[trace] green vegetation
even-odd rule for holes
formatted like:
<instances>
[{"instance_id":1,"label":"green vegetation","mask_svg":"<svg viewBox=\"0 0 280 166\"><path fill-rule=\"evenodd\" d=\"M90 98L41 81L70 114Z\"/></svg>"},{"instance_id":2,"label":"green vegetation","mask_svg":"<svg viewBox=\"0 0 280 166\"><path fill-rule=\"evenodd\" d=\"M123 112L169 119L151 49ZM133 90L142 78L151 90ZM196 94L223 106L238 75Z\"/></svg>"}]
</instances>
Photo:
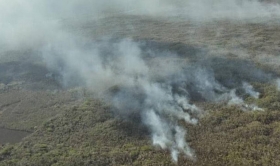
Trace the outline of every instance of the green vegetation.
<instances>
[{"instance_id":1,"label":"green vegetation","mask_svg":"<svg viewBox=\"0 0 280 166\"><path fill-rule=\"evenodd\" d=\"M106 105L100 101L92 100L87 100L82 104L63 111L64 113L49 120L38 126L34 133L25 139L20 143L13 145L6 145L0 148L0 165L7 166L28 165L33 166L42 165L62 166L99 165L97 166L120 165L135 166L173 165L169 152L156 147L152 146L150 140L147 130L142 126L129 121L116 118ZM181 155L179 159L178 165L213 165L217 166L232 165L244 166L255 165L280 165L280 140L280 94L273 85L259 84L254 84L255 88L262 93L260 99L253 99L249 97L245 99L248 103L257 103L260 107L264 107L266 111L242 111L239 107L216 104L208 104L204 107L208 114L201 118L199 125L185 125L188 130L187 140L196 153L196 161L188 159Z\"/></svg>"},{"instance_id":2,"label":"green vegetation","mask_svg":"<svg viewBox=\"0 0 280 166\"><path fill-rule=\"evenodd\" d=\"M208 105L208 115L200 120L200 125L194 126L188 126L189 142L191 142L191 146L196 150L197 162L193 165L213 165L217 166L230 165L242 165L246 166L251 165L280 165L280 156L279 158L280 150L279 136L280 120L280 94L273 85L256 84L255 86L262 95L260 99L253 99L248 97L246 100L253 103L256 102L260 107L265 108L265 111L243 111L237 107L232 106L228 107L220 105Z\"/></svg>"},{"instance_id":3,"label":"green vegetation","mask_svg":"<svg viewBox=\"0 0 280 166\"><path fill-rule=\"evenodd\" d=\"M154 149L151 145L150 140L145 128L141 127L134 123L127 121L113 118L112 112L102 103L98 101L88 100L84 104L65 111L65 113L44 123L30 136L17 145L7 145L0 149L0 165L55 165L59 166L80 165L140 165L153 165L157 164L166 165L172 165L171 159L168 152Z\"/></svg>"}]
</instances>

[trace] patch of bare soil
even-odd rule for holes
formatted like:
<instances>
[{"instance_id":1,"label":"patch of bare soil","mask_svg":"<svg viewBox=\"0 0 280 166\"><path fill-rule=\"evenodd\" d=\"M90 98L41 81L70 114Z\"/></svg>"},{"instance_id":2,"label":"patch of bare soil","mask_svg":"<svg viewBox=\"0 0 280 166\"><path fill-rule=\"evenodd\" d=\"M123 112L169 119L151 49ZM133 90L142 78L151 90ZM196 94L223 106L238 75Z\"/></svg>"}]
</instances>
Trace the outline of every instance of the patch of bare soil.
<instances>
[{"instance_id":1,"label":"patch of bare soil","mask_svg":"<svg viewBox=\"0 0 280 166\"><path fill-rule=\"evenodd\" d=\"M1 144L12 143L16 143L21 141L22 139L30 134L29 132L14 130L7 129L3 128L0 128L0 146Z\"/></svg>"}]
</instances>

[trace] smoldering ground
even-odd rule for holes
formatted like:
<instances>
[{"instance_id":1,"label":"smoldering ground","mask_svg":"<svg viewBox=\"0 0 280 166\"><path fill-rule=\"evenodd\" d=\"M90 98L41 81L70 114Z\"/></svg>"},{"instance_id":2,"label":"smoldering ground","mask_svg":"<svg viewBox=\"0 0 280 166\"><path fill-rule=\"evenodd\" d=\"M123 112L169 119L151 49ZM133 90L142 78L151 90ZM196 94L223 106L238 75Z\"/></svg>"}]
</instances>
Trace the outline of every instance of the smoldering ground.
<instances>
[{"instance_id":1,"label":"smoldering ground","mask_svg":"<svg viewBox=\"0 0 280 166\"><path fill-rule=\"evenodd\" d=\"M101 98L110 104L116 115L140 122L138 118L148 127L151 132L153 143L171 151L174 161L177 161L179 152L183 152L189 157L194 158L193 151L184 140L185 135L185 131L177 122L181 120L194 125L198 123L199 117L203 114L203 110L197 107L195 103L202 102L222 102L232 105L236 105L247 111L254 110L263 110L252 104L246 104L243 100L243 95L248 95L254 98L258 98L259 94L250 83L253 82L265 83L272 82L277 78L277 74L260 68L250 61L242 59L230 59L226 57L209 55L207 49L197 48L185 45L181 45L174 50L170 49L171 43L161 43L149 41L134 41L130 39L106 39L94 42L94 41L76 44L75 46L68 47L67 52L63 47L49 46L43 50L43 55L49 67L54 73L58 73L61 83L66 87L84 86L89 90L93 92L93 96ZM188 50L183 53L182 50Z\"/></svg>"},{"instance_id":2,"label":"smoldering ground","mask_svg":"<svg viewBox=\"0 0 280 166\"><path fill-rule=\"evenodd\" d=\"M173 50L171 43L165 43L153 42L148 39L144 41L135 41L131 39L108 39L96 40L70 33L63 28L63 20L83 20L104 18L108 15L121 12L122 14L129 15L169 19L173 20L174 16L179 16L184 19L201 22L217 19L225 19L245 21L249 19L264 20L279 15L279 5L264 4L257 1L225 1L221 2L211 1L172 1L130 1L122 0L106 2L96 1L39 1L22 2L17 0L10 2L1 1L1 22L5 23L0 29L0 48L4 51L17 50L15 51L29 50L36 53L43 61L48 69L47 77L57 81L65 88L84 87L93 93L93 97L100 98L109 103L116 114L126 118L140 117L142 123L146 125L151 133L153 144L170 150L174 161L178 161L178 156L181 152L187 156L195 159L195 154L185 141L186 130L177 122L183 120L187 123L196 124L203 113L201 109L196 106L196 102L221 102L238 105L247 110L252 110L256 106L246 105L242 99L244 94L259 97L258 93L250 83L255 82L271 82L275 80L277 75L271 72L260 69L250 61L238 59L230 59L220 56L209 56L207 49L197 48L181 44ZM114 35L114 32L108 32L108 36ZM239 95L235 92L239 90Z\"/></svg>"}]
</instances>

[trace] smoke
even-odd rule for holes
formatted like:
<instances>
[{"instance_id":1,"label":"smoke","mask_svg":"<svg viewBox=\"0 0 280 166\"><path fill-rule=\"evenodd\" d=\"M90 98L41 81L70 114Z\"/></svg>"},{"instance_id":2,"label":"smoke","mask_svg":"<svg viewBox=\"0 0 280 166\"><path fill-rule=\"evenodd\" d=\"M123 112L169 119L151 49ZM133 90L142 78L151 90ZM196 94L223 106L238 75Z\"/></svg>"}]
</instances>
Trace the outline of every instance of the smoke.
<instances>
[{"instance_id":1,"label":"smoke","mask_svg":"<svg viewBox=\"0 0 280 166\"><path fill-rule=\"evenodd\" d=\"M170 151L175 162L178 160L178 155L182 153L191 158L195 158L195 155L185 140L186 132L179 122L184 121L189 124L196 125L203 111L194 104L194 102L204 101L213 102L225 102L229 105L234 105L238 106L245 111L250 110L263 110L257 106L246 104L241 97L237 95L235 90L227 87L227 82L218 81L217 78L220 77L211 66L216 64L206 64L210 61L208 58L201 60L190 62L184 57L182 57L173 52L155 50L151 47L146 50L142 43L136 42L130 39L106 39L99 41L91 41L89 44L87 40L77 42L68 39L62 43L52 43L55 45L48 45L42 50L42 54L48 66L52 71L51 75L59 74L61 82L66 87L84 86L93 92L95 97L99 97L111 104L112 107L116 114L126 118L138 121L141 119L141 122L147 126L151 133L153 144ZM242 81L248 78L261 77L268 74L263 72L259 73L253 66L247 64L252 72L247 75L243 73L242 77L233 77L234 88L244 88L244 93L258 99L259 94L249 83ZM245 70L234 68L228 72L240 73ZM239 83L243 82L240 86Z\"/></svg>"},{"instance_id":2,"label":"smoke","mask_svg":"<svg viewBox=\"0 0 280 166\"><path fill-rule=\"evenodd\" d=\"M49 67L55 73L59 73L63 84L67 87L76 86L85 86L93 92L97 96L104 99L111 104L117 114L127 118L140 117L145 125L151 130L153 143L164 149L169 149L173 155L174 162L178 160L176 154L182 152L191 157L193 156L192 151L185 141L185 132L183 128L178 125L178 121L182 120L193 125L197 123L197 117L202 111L194 105L189 103L187 87L187 78L194 74L191 70L195 69L193 66L190 70L190 75L187 68L182 68L183 64L177 64L174 62L163 62L169 58L177 56L171 53L165 57L160 61L153 61L151 57L147 57L140 48L139 44L129 39L125 39L120 41L104 41L103 42L71 45L76 42L66 42L61 45L56 46L54 45L44 48L42 54ZM204 89L203 76L209 77L204 70L198 72L196 78L189 81L193 83L197 81L197 89L201 90L201 95L207 94L206 91L212 91L213 86L209 81ZM65 43L71 44L65 47Z\"/></svg>"},{"instance_id":3,"label":"smoke","mask_svg":"<svg viewBox=\"0 0 280 166\"><path fill-rule=\"evenodd\" d=\"M276 86L279 91L280 91L280 81L279 77L276 81Z\"/></svg>"},{"instance_id":4,"label":"smoke","mask_svg":"<svg viewBox=\"0 0 280 166\"><path fill-rule=\"evenodd\" d=\"M244 0L236 1L228 0L222 1L210 0L189 0L184 1L158 0L154 1L146 0L107 0L106 2L94 0L72 0L68 1L40 0L32 0L26 1L16 0L8 1L0 0L0 41L1 52L12 50L18 51L31 50L37 53L43 60L50 72L47 76L54 77L66 88L71 88L79 86L85 87L93 92L94 96L109 102L116 113L126 118L138 118L150 129L153 144L170 151L173 159L177 163L179 153L183 153L191 158L196 156L185 140L186 132L183 126L179 122L183 121L194 125L198 123L199 118L203 111L195 105L195 102L207 101L216 102L224 101L231 105L238 105L247 109L256 109L255 107L246 105L241 97L237 96L234 89L238 88L242 81L245 92L258 99L259 93L254 91L253 87L248 83L252 78L257 80L267 73L260 72L249 66L249 70L238 69L241 65L229 65L228 71L233 72L228 74L223 73L225 69L219 69L215 63L211 63L211 59L206 59L196 62L190 62L188 58L182 57L175 52L163 50L144 49L142 44L129 39L110 39L96 40L67 31L64 22L70 21L96 20L116 15L142 16L168 19L172 20L178 18L202 22L217 19L244 20L256 18L263 20L279 15L279 6L275 4L266 4L255 1ZM231 73L242 73L238 76ZM247 73L241 71L252 71ZM108 32L109 36L113 34Z\"/></svg>"},{"instance_id":5,"label":"smoke","mask_svg":"<svg viewBox=\"0 0 280 166\"><path fill-rule=\"evenodd\" d=\"M244 103L243 99L242 99L236 95L236 90L234 89L235 90L231 90L228 96L229 100L228 98L228 105L242 105ZM225 99L225 97L222 98Z\"/></svg>"},{"instance_id":6,"label":"smoke","mask_svg":"<svg viewBox=\"0 0 280 166\"><path fill-rule=\"evenodd\" d=\"M192 158L194 157L193 151L192 150L188 145L185 140L185 130L181 127L176 124L177 125L171 124L170 123L170 122L163 120L163 118L158 115L152 110L148 111L147 111L144 117L144 123L150 127L152 131L152 136L153 144L155 145L159 145L161 148L166 149L166 148L170 149L172 157L172 158L176 163L178 160L178 156L179 152L183 152L186 155Z\"/></svg>"},{"instance_id":7,"label":"smoke","mask_svg":"<svg viewBox=\"0 0 280 166\"><path fill-rule=\"evenodd\" d=\"M178 18L202 22L217 19L244 20L248 21L256 20L263 21L274 18L279 16L280 10L278 3L264 3L254 0L226 0L222 1L212 0L178 0L174 1L168 0L144 0L140 1L136 0L108 0L104 2L96 0L73 0L67 1L63 0L59 1L51 0L32 0L28 1L14 0L10 1L0 0L0 21L2 25L0 28L0 46L1 50L16 49L36 48L56 39L64 33L64 30L61 26L65 20L76 21L99 19L119 15L138 15L150 17L173 19Z\"/></svg>"},{"instance_id":8,"label":"smoke","mask_svg":"<svg viewBox=\"0 0 280 166\"><path fill-rule=\"evenodd\" d=\"M244 111L263 111L263 109L258 107L257 105L253 104L246 104L242 98L236 95L236 89L231 90L229 93L227 93L223 94L220 98L221 101L227 101L227 104L230 106L239 106L239 108L240 108Z\"/></svg>"},{"instance_id":9,"label":"smoke","mask_svg":"<svg viewBox=\"0 0 280 166\"><path fill-rule=\"evenodd\" d=\"M260 94L258 93L260 92L256 92L253 87L253 86L246 82L243 82L242 87L243 85L243 88L247 94L248 94L252 97L256 99L258 99Z\"/></svg>"}]
</instances>

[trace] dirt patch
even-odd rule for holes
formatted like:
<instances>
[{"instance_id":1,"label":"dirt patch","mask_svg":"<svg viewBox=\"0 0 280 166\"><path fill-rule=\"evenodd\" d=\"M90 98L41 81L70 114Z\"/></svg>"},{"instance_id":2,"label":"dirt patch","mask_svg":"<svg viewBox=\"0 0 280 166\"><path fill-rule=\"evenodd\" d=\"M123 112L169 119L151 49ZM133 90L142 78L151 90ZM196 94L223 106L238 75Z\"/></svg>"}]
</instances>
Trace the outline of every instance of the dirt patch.
<instances>
[{"instance_id":1,"label":"dirt patch","mask_svg":"<svg viewBox=\"0 0 280 166\"><path fill-rule=\"evenodd\" d=\"M31 133L29 132L21 131L17 130L13 130L2 128L0 128L0 144L12 143L16 143L19 142L25 137Z\"/></svg>"}]
</instances>

